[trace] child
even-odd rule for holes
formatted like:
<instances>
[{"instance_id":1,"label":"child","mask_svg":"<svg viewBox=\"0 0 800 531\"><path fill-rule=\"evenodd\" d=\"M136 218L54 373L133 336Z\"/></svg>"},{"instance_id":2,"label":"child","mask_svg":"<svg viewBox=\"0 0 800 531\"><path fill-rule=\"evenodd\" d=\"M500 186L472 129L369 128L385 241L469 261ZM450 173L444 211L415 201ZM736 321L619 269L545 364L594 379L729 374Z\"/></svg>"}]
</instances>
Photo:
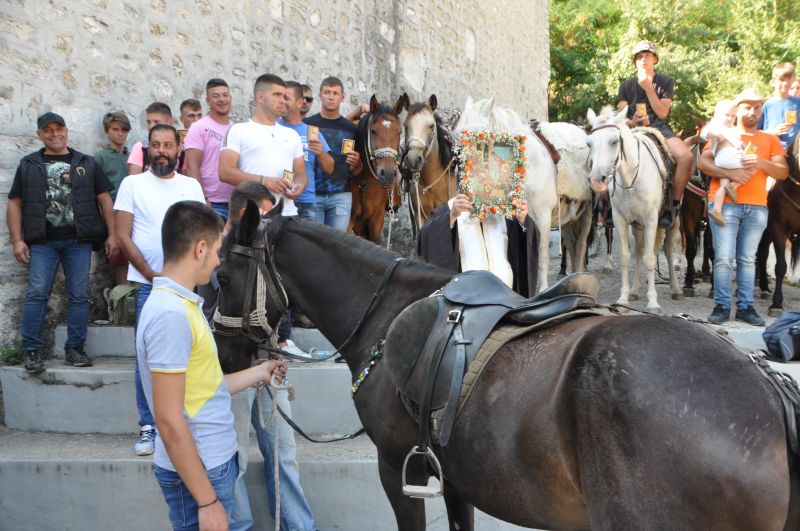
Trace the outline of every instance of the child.
<instances>
[{"instance_id":1,"label":"child","mask_svg":"<svg viewBox=\"0 0 800 531\"><path fill-rule=\"evenodd\" d=\"M714 117L701 131L700 136L703 140L711 141L711 150L715 158L714 162L717 167L728 169L735 169L742 168L741 160L743 153L742 144L739 132L735 127L736 113L737 108L732 100L722 100L716 104ZM715 195L712 208L709 212L709 216L720 225L726 225L726 219L722 213L722 209L726 193L734 203L737 199L736 189L739 183L731 183L729 179L723 178L720 181L720 186Z\"/></svg>"},{"instance_id":2,"label":"child","mask_svg":"<svg viewBox=\"0 0 800 531\"><path fill-rule=\"evenodd\" d=\"M773 96L765 102L758 127L765 132L778 136L784 148L788 152L793 141L800 130L800 123L798 123L798 111L800 111L800 98L791 95L790 91L793 84L796 80L795 68L792 63L785 62L776 64L773 70L771 83L774 87Z\"/></svg>"}]
</instances>

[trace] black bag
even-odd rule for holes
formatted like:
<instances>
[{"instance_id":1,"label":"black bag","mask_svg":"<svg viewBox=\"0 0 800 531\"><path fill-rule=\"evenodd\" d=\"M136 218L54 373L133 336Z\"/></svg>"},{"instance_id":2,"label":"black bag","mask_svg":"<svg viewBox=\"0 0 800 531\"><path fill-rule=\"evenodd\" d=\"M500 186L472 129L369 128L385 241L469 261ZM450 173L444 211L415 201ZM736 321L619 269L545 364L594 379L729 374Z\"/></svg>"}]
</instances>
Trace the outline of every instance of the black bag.
<instances>
[{"instance_id":1,"label":"black bag","mask_svg":"<svg viewBox=\"0 0 800 531\"><path fill-rule=\"evenodd\" d=\"M785 361L790 361L800 359L800 311L786 311L772 324L763 332L762 337L765 343L770 356Z\"/></svg>"}]
</instances>

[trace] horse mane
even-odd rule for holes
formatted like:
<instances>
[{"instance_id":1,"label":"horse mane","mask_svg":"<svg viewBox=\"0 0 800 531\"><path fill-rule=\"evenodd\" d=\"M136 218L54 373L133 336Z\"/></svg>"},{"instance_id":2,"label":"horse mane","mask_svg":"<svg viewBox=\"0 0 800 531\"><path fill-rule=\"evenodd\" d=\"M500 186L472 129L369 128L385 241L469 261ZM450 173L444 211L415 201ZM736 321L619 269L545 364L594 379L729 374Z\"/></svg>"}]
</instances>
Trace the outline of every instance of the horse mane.
<instances>
[{"instance_id":1,"label":"horse mane","mask_svg":"<svg viewBox=\"0 0 800 531\"><path fill-rule=\"evenodd\" d=\"M617 115L619 111L615 110L611 105L605 105L597 116L597 120L598 124L602 123L603 124L607 123L613 119Z\"/></svg>"},{"instance_id":2,"label":"horse mane","mask_svg":"<svg viewBox=\"0 0 800 531\"><path fill-rule=\"evenodd\" d=\"M365 148L369 125L379 118L379 117L387 114L399 119L398 115L393 108L387 105L381 104L380 105L376 113L367 112L362 115L357 125L358 132L356 146L356 150L365 154Z\"/></svg>"}]
</instances>

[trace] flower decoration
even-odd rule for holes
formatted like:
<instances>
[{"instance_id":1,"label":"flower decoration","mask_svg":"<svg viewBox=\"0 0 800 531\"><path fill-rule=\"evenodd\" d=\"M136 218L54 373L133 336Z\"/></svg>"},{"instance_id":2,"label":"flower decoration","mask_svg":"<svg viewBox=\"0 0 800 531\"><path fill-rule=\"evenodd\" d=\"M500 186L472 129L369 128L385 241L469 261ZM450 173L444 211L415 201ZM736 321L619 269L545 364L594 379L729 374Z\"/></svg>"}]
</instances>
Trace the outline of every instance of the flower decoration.
<instances>
[{"instance_id":1,"label":"flower decoration","mask_svg":"<svg viewBox=\"0 0 800 531\"><path fill-rule=\"evenodd\" d=\"M508 218L516 217L523 194L527 160L525 146L526 136L493 131L472 131L462 130L460 140L454 145L454 154L459 170L458 186L460 193L464 193L474 204L471 214L472 219L483 221L489 216L502 215ZM485 193L484 186L489 186L485 175L476 176L475 159L476 153L481 152L489 156L493 155L494 146L510 147L511 157L508 161L510 173L510 186L496 189L490 194Z\"/></svg>"}]
</instances>

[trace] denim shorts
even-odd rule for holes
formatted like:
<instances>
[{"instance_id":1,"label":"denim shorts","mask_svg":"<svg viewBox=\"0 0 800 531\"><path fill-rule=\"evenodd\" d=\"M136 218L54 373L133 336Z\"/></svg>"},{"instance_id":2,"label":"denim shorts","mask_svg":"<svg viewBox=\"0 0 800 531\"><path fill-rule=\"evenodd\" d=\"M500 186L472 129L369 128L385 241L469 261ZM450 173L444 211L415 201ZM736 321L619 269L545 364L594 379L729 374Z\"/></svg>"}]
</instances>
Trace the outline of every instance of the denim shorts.
<instances>
[{"instance_id":1,"label":"denim shorts","mask_svg":"<svg viewBox=\"0 0 800 531\"><path fill-rule=\"evenodd\" d=\"M169 519L173 529L177 531L199 530L199 520L197 503L177 473L155 465L155 476L160 486L169 510ZM206 472L219 500L229 516L232 508L233 490L238 474L238 452L229 461Z\"/></svg>"}]
</instances>

